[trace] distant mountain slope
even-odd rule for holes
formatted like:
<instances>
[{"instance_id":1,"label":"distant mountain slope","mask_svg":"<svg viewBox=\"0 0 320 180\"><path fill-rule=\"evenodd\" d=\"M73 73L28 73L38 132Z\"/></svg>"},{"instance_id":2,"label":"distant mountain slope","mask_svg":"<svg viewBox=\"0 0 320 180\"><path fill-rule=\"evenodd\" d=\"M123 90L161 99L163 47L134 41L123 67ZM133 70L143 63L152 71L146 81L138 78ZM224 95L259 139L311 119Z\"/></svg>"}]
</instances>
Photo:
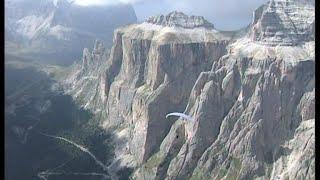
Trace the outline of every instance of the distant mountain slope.
<instances>
[{"instance_id":1,"label":"distant mountain slope","mask_svg":"<svg viewBox=\"0 0 320 180\"><path fill-rule=\"evenodd\" d=\"M107 47L111 47L114 29L120 26L133 23L137 20L133 7L129 5L105 6L88 7L80 6L71 3L66 0L61 0L55 3L51 0L42 0L38 1L30 0L7 0L5 3L5 30L6 52L11 53L16 53L27 56L35 56L44 59L54 59L59 61L68 60L73 60L79 58L83 48L92 46L95 39L101 39Z\"/></svg>"}]
</instances>

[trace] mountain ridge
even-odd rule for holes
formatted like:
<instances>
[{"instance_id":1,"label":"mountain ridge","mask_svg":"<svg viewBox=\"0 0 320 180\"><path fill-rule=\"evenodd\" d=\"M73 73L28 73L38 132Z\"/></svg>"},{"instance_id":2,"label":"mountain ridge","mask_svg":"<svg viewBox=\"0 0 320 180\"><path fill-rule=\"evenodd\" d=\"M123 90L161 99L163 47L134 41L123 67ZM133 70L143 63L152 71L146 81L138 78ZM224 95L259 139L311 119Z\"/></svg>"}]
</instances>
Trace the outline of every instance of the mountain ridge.
<instances>
[{"instance_id":1,"label":"mountain ridge","mask_svg":"<svg viewBox=\"0 0 320 180\"><path fill-rule=\"evenodd\" d=\"M81 80L63 81L67 89L74 89L70 94L77 98L88 97L95 106L87 107L93 111L100 106L101 126L107 129L113 129L115 137L119 139L115 158L111 167L115 172L125 168L135 168L131 179L247 179L300 178L313 179L315 174L314 163L314 95L315 91L314 84L315 75L314 68L314 31L309 31L309 27L313 27L314 7L308 0L306 11L313 16L306 17L311 20L305 21L303 16L293 24L299 24L300 30L293 30L291 25L279 28L279 24L287 23L277 16L293 7L296 13L305 7L298 1L285 1L275 0L267 3L256 10L252 22L245 31L226 34L210 28L184 26L171 24L158 17L171 17L173 13L150 19L143 23L130 25L117 29L114 34L113 46L108 57L102 58L103 67L98 77L101 77L99 81L93 80L94 86L81 84L87 75L77 77ZM166 114L173 111L183 112L197 119L194 124L175 119L165 119ZM79 72L91 74L94 71L85 71L78 68ZM295 13L289 13L286 18L293 18ZM273 19L266 20L271 12ZM257 30L262 35L257 37ZM301 151L302 143L305 148ZM272 7L276 1L277 6Z\"/></svg>"}]
</instances>

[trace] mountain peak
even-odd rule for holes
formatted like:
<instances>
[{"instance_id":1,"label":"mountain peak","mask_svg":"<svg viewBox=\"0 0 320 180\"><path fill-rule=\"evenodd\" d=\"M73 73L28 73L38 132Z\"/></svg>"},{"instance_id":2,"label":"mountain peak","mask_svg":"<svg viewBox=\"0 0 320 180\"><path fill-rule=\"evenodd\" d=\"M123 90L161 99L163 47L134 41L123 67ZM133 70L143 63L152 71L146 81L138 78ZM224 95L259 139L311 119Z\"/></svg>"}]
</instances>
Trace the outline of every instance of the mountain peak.
<instances>
[{"instance_id":1,"label":"mountain peak","mask_svg":"<svg viewBox=\"0 0 320 180\"><path fill-rule=\"evenodd\" d=\"M147 19L146 22L148 23L165 26L173 27L177 27L188 28L188 29L192 28L203 27L209 29L213 29L214 27L214 25L201 16L189 16L185 14L182 12L177 11L173 11L166 15L163 15L153 16Z\"/></svg>"},{"instance_id":2,"label":"mountain peak","mask_svg":"<svg viewBox=\"0 0 320 180\"><path fill-rule=\"evenodd\" d=\"M105 50L104 44L102 40L98 39L96 39L94 45L93 53L96 54L102 54Z\"/></svg>"}]
</instances>

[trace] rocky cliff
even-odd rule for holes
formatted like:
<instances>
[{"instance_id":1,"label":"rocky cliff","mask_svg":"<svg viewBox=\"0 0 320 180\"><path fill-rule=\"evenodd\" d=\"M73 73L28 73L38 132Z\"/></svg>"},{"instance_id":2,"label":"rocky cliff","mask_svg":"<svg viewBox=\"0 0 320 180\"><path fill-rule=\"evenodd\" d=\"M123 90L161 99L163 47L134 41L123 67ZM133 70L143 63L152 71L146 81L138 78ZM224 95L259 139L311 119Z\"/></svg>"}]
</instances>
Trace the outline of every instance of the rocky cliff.
<instances>
[{"instance_id":1,"label":"rocky cliff","mask_svg":"<svg viewBox=\"0 0 320 180\"><path fill-rule=\"evenodd\" d=\"M106 102L105 87L105 82L106 80L104 74L107 66L106 61L109 56L109 49L105 48L103 42L99 40L96 40L92 52L87 48L83 49L82 64L74 63L68 71L63 83L64 88L66 93L73 95L74 100L85 109L90 109L96 114L103 114L104 107L103 107Z\"/></svg>"},{"instance_id":2,"label":"rocky cliff","mask_svg":"<svg viewBox=\"0 0 320 180\"><path fill-rule=\"evenodd\" d=\"M314 2L305 0L296 1L290 0L271 0L270 2L264 5L257 9L254 13L254 19L252 25L252 30L251 35L252 40L265 44L272 45L296 45L303 41L310 41L315 37L309 34L314 34L315 19L314 14Z\"/></svg>"},{"instance_id":3,"label":"rocky cliff","mask_svg":"<svg viewBox=\"0 0 320 180\"><path fill-rule=\"evenodd\" d=\"M133 179L280 179L313 179L315 175L314 132L315 111L314 86L315 81L314 62L314 31L309 29L314 25L314 3L307 1L274 1L269 2L256 10L251 24L246 32L223 33L218 31L201 17L189 16L176 12L163 16L153 17L141 24L134 24L115 30L113 45L109 58L105 58L105 68L100 75L103 79L91 81L101 85L102 90L91 89L90 92L100 94L98 97L103 97L105 103L96 103L104 114L100 124L107 129L113 129L117 143L116 156L111 168L116 170L129 167L134 168ZM183 112L195 118L195 124L172 118L166 119L164 115L174 111ZM86 66L92 56L85 52L82 67ZM82 84L77 89L85 88ZM97 107L91 106L92 110Z\"/></svg>"}]
</instances>

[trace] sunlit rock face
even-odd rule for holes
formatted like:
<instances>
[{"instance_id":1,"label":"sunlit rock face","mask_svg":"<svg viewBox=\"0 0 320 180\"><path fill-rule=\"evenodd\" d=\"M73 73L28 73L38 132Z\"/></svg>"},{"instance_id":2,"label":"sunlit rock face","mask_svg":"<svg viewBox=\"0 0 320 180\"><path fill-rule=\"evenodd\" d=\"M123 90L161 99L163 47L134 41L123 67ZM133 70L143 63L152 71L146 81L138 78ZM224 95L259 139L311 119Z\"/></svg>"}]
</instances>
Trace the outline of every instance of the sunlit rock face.
<instances>
[{"instance_id":1,"label":"sunlit rock face","mask_svg":"<svg viewBox=\"0 0 320 180\"><path fill-rule=\"evenodd\" d=\"M83 49L82 63L74 63L68 71L67 75L62 77L61 82L62 85L65 90L65 93L72 95L75 100L79 104L85 109L90 110L96 114L103 115L104 104L106 104L105 85L105 78L104 73L106 69L107 65L107 60L109 56L109 52L101 40L96 40L92 52L87 48Z\"/></svg>"},{"instance_id":2,"label":"sunlit rock face","mask_svg":"<svg viewBox=\"0 0 320 180\"><path fill-rule=\"evenodd\" d=\"M136 179L226 179L232 178L239 179L255 178L260 179L287 178L291 179L302 178L312 179L315 173L314 162L314 96L314 33L308 30L313 21L296 21L296 34L289 34L286 29L277 29L284 32L279 41L273 40L271 35L266 33L260 39L250 36L257 26L251 26L246 35L237 38L227 46L228 53L212 64L212 70L200 74L193 87L186 107L183 111L197 119L194 124L178 122L173 124L169 132L161 143L159 151L153 154L132 176ZM278 19L272 17L266 19L256 16L256 21L264 21L264 26L272 27ZM313 9L308 2L306 6L300 5L300 8ZM282 12L281 6L277 6L275 12ZM309 11L311 18L315 16L313 11ZM290 19L296 16L291 14ZM293 39L291 35L298 38ZM259 8L256 12L264 8Z\"/></svg>"},{"instance_id":3,"label":"sunlit rock face","mask_svg":"<svg viewBox=\"0 0 320 180\"><path fill-rule=\"evenodd\" d=\"M199 74L203 71L209 70L213 61L217 61L222 55L226 53L226 45L231 38L213 29L197 28L187 28L172 26L165 26L154 24L147 22L118 29L115 33L113 50L112 48L109 61L112 64L106 73L107 83L108 103L107 107L108 117L105 122L105 126L120 127L124 128L123 132L127 132L128 152L134 158L136 163L140 164L146 161L159 147L164 137L168 132L173 122L165 119L166 113L177 110L182 111L185 107L192 88ZM200 35L199 32L205 32Z\"/></svg>"},{"instance_id":4,"label":"sunlit rock face","mask_svg":"<svg viewBox=\"0 0 320 180\"><path fill-rule=\"evenodd\" d=\"M310 1L302 0L299 1L295 0L271 0L266 4L257 9L254 13L251 36L252 40L257 41L263 44L274 45L296 45L302 42L309 41L315 38L310 34L314 34L315 19L314 12L315 10L314 5L314 1Z\"/></svg>"},{"instance_id":5,"label":"sunlit rock face","mask_svg":"<svg viewBox=\"0 0 320 180\"><path fill-rule=\"evenodd\" d=\"M168 121L164 118L167 112L178 110L182 111L185 107L192 88L199 74L203 71L210 70L213 61L217 61L225 52L230 36L211 29L201 27L193 28L171 27L146 23L132 25L118 29L114 34L114 45L111 50L110 55L101 53L104 49L100 41L96 41L94 48L92 52L85 48L83 52L82 64L77 64L64 82L67 92L82 103L84 107L105 115L102 124L105 128L117 129L117 136L122 139L123 144L119 143L117 154L120 163L132 165L140 164L146 161L157 149L173 123L172 119Z\"/></svg>"},{"instance_id":6,"label":"sunlit rock face","mask_svg":"<svg viewBox=\"0 0 320 180\"><path fill-rule=\"evenodd\" d=\"M256 10L253 23L246 29L236 32L220 32L212 28L208 28L202 20L190 20L190 16L175 12L165 15L151 18L144 23L130 25L116 30L114 34L114 44L106 63L106 69L102 72L105 103L100 105L106 114L101 120L103 128L114 130L117 141L116 153L112 169L116 170L126 167L136 168L131 177L135 179L250 179L313 179L315 175L314 147L315 91L314 23L312 19L314 6L311 1L272 1ZM195 123L173 118L165 119L165 115L171 112L183 112L195 118ZM279 20L280 15L285 11L288 21ZM279 28L278 23L285 25Z\"/></svg>"}]
</instances>

